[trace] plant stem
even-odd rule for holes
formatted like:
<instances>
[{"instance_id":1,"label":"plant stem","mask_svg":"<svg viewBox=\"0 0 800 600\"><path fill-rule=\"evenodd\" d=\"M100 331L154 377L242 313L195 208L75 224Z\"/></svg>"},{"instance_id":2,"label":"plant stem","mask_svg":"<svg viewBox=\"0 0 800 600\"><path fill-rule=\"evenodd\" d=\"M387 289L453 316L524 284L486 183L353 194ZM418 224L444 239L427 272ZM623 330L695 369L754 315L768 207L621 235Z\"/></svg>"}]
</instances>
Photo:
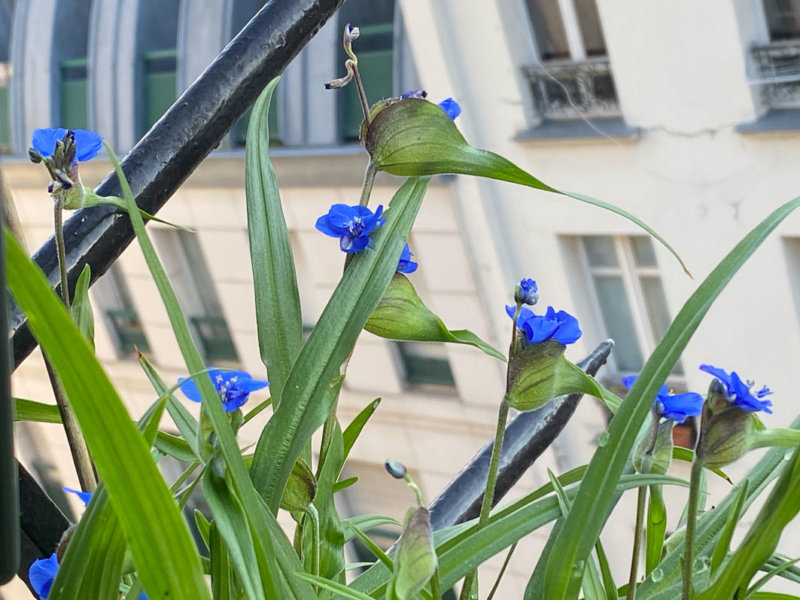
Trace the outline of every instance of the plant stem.
<instances>
[{"instance_id":1,"label":"plant stem","mask_svg":"<svg viewBox=\"0 0 800 600\"><path fill-rule=\"evenodd\" d=\"M441 600L442 596L440 587L439 578L438 567L434 573L430 581L431 589L432 600Z\"/></svg>"},{"instance_id":2,"label":"plant stem","mask_svg":"<svg viewBox=\"0 0 800 600\"><path fill-rule=\"evenodd\" d=\"M643 486L638 488L636 520L634 534L634 539L627 595L627 600L634 600L636 587L639 558L643 528L644 514L646 507L647 488Z\"/></svg>"},{"instance_id":3,"label":"plant stem","mask_svg":"<svg viewBox=\"0 0 800 600\"><path fill-rule=\"evenodd\" d=\"M319 515L317 509L313 504L309 504L306 509L306 513L310 518L312 525L312 574L318 576L320 567L320 532Z\"/></svg>"},{"instance_id":4,"label":"plant stem","mask_svg":"<svg viewBox=\"0 0 800 600\"><path fill-rule=\"evenodd\" d=\"M371 194L377 170L374 162L370 159L365 172L361 196L359 203L362 206L367 206Z\"/></svg>"},{"instance_id":5,"label":"plant stem","mask_svg":"<svg viewBox=\"0 0 800 600\"><path fill-rule=\"evenodd\" d=\"M97 485L97 480L87 445L80 430L79 424L70 406L56 373L46 356L45 361L48 374L62 421L81 488L84 492L94 492ZM63 234L63 200L57 197L54 202L54 230L60 274L61 295L63 303L69 311L70 304L65 244Z\"/></svg>"},{"instance_id":6,"label":"plant stem","mask_svg":"<svg viewBox=\"0 0 800 600\"><path fill-rule=\"evenodd\" d=\"M506 557L502 566L499 572L496 580L486 600L492 600L498 588L502 578L507 568L511 558L517 546L517 542L514 542L510 547Z\"/></svg>"},{"instance_id":7,"label":"plant stem","mask_svg":"<svg viewBox=\"0 0 800 600\"><path fill-rule=\"evenodd\" d=\"M505 397L500 405L497 423L497 428L491 456L487 478L487 483L482 503L478 524L476 531L485 526L488 521L490 512L494 498L494 494L505 431L506 424L510 407ZM460 599L465 600L469 599L472 587L476 578L477 571L473 571L465 577Z\"/></svg>"},{"instance_id":8,"label":"plant stem","mask_svg":"<svg viewBox=\"0 0 800 600\"><path fill-rule=\"evenodd\" d=\"M357 63L353 62L353 72L358 94L364 116L364 120L368 128L370 124L369 111L369 106L362 80L361 79Z\"/></svg>"},{"instance_id":9,"label":"plant stem","mask_svg":"<svg viewBox=\"0 0 800 600\"><path fill-rule=\"evenodd\" d=\"M695 457L692 466L690 482L690 491L687 509L687 514L685 544L683 563L682 600L691 600L692 594L692 587L691 583L693 563L693 551L695 528L697 516L700 486L703 469L703 465L701 459Z\"/></svg>"}]
</instances>

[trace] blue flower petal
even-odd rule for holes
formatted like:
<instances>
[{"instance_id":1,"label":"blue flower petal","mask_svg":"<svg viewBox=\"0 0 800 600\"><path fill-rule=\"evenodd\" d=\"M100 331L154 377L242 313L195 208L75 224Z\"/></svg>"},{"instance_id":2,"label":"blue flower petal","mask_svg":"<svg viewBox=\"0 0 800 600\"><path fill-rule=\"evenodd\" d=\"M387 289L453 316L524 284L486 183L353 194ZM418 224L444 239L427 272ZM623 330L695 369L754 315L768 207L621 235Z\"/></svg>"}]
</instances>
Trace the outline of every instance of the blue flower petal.
<instances>
[{"instance_id":1,"label":"blue flower petal","mask_svg":"<svg viewBox=\"0 0 800 600\"><path fill-rule=\"evenodd\" d=\"M709 365L705 364L700 366L700 370L710 374L722 383L725 387L728 401L734 404L744 411L749 412L763 411L771 414L772 401L760 399L766 396L772 393L765 385L754 396L751 390L754 384L744 382L736 372L732 370L729 375L725 370Z\"/></svg>"},{"instance_id":2,"label":"blue flower petal","mask_svg":"<svg viewBox=\"0 0 800 600\"><path fill-rule=\"evenodd\" d=\"M46 600L51 588L59 567L58 561L56 553L53 553L48 559L37 559L30 566L28 574L31 585L38 596L40 600Z\"/></svg>"},{"instance_id":3,"label":"blue flower petal","mask_svg":"<svg viewBox=\"0 0 800 600\"><path fill-rule=\"evenodd\" d=\"M412 260L413 253L412 253L407 243L405 245L401 255L395 272L409 274L415 272L418 267L418 263Z\"/></svg>"},{"instance_id":4,"label":"blue flower petal","mask_svg":"<svg viewBox=\"0 0 800 600\"><path fill-rule=\"evenodd\" d=\"M67 130L63 128L41 128L35 130L32 137L32 147L43 157L47 157L53 154L56 144L60 140L66 135Z\"/></svg>"},{"instance_id":5,"label":"blue flower petal","mask_svg":"<svg viewBox=\"0 0 800 600\"><path fill-rule=\"evenodd\" d=\"M188 399L194 402L201 402L202 398L201 399L200 393L193 379L183 378L179 378L177 382L181 384L179 388Z\"/></svg>"},{"instance_id":6,"label":"blue flower petal","mask_svg":"<svg viewBox=\"0 0 800 600\"><path fill-rule=\"evenodd\" d=\"M251 375L244 371L215 369L209 369L207 375L213 383L220 398L224 409L229 412L237 409L247 402L251 393L270 385L266 380L254 380ZM201 402L199 390L193 380L181 378L177 381L181 384L180 388L189 399L196 402Z\"/></svg>"},{"instance_id":7,"label":"blue flower petal","mask_svg":"<svg viewBox=\"0 0 800 600\"><path fill-rule=\"evenodd\" d=\"M371 246L370 234L385 223L385 219L381 217L383 210L383 206L378 206L374 214L368 207L359 205L351 206L343 204L334 204L326 215L319 217L315 225L316 229L327 235L340 238L340 248L345 252L351 253L361 251Z\"/></svg>"},{"instance_id":8,"label":"blue flower petal","mask_svg":"<svg viewBox=\"0 0 800 600\"><path fill-rule=\"evenodd\" d=\"M84 506L88 506L88 502L89 503L92 497L92 493L74 489L66 487L61 488L67 492L77 495L79 499L83 502Z\"/></svg>"},{"instance_id":9,"label":"blue flower petal","mask_svg":"<svg viewBox=\"0 0 800 600\"><path fill-rule=\"evenodd\" d=\"M76 157L78 161L83 162L87 161L96 156L103 147L103 137L92 131L80 129L73 130L76 146Z\"/></svg>"},{"instance_id":10,"label":"blue flower petal","mask_svg":"<svg viewBox=\"0 0 800 600\"><path fill-rule=\"evenodd\" d=\"M461 114L462 110L460 106L454 99L450 97L442 101L438 104L453 121Z\"/></svg>"},{"instance_id":11,"label":"blue flower petal","mask_svg":"<svg viewBox=\"0 0 800 600\"><path fill-rule=\"evenodd\" d=\"M661 405L661 409L662 416L677 423L683 423L688 417L701 415L704 398L697 393L689 392L688 393L671 395L667 394L659 394L658 399Z\"/></svg>"}]
</instances>

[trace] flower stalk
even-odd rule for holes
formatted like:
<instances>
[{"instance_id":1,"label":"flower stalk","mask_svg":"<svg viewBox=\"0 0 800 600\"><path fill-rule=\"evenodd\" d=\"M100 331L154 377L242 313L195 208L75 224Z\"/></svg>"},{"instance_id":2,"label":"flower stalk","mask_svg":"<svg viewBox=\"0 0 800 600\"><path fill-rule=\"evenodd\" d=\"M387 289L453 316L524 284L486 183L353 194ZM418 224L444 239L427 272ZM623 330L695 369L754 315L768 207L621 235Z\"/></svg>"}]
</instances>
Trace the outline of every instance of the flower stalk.
<instances>
[{"instance_id":1,"label":"flower stalk","mask_svg":"<svg viewBox=\"0 0 800 600\"><path fill-rule=\"evenodd\" d=\"M682 600L691 600L692 594L693 554L696 521L697 517L701 482L703 471L703 465L702 460L696 457L692 464L690 483L690 490L687 511L685 546L683 559Z\"/></svg>"}]
</instances>

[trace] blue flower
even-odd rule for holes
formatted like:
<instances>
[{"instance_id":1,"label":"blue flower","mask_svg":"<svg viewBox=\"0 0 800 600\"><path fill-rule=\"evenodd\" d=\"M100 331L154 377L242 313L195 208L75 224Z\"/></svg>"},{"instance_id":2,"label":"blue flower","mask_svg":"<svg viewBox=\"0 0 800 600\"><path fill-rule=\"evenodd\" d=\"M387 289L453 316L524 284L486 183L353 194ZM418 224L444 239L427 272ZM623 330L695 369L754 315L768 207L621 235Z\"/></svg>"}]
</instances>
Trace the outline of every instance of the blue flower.
<instances>
[{"instance_id":1,"label":"blue flower","mask_svg":"<svg viewBox=\"0 0 800 600\"><path fill-rule=\"evenodd\" d=\"M29 569L28 576L32 587L38 596L40 600L45 600L48 596L59 567L58 559L56 553L53 553L48 559L38 559L33 562Z\"/></svg>"},{"instance_id":2,"label":"blue flower","mask_svg":"<svg viewBox=\"0 0 800 600\"><path fill-rule=\"evenodd\" d=\"M763 411L768 413L772 413L771 407L773 402L761 399L773 393L765 386L754 394L750 391L754 384L753 382L744 382L737 373L733 371L729 374L724 370L710 365L705 364L700 366L700 370L710 374L720 381L725 388L728 401L734 404L744 411L749 412Z\"/></svg>"},{"instance_id":3,"label":"blue flower","mask_svg":"<svg viewBox=\"0 0 800 600\"><path fill-rule=\"evenodd\" d=\"M526 278L521 280L515 290L515 301L521 304L534 305L537 303L539 298L538 293L538 286L534 279Z\"/></svg>"},{"instance_id":4,"label":"blue flower","mask_svg":"<svg viewBox=\"0 0 800 600\"><path fill-rule=\"evenodd\" d=\"M400 257L396 272L408 274L415 272L418 267L418 263L411 260L412 254L408 245L406 243Z\"/></svg>"},{"instance_id":5,"label":"blue flower","mask_svg":"<svg viewBox=\"0 0 800 600\"><path fill-rule=\"evenodd\" d=\"M577 319L563 310L556 312L552 307L548 307L545 315L537 315L527 308L522 307L517 321L517 328L523 332L526 344L534 344L550 340L554 340L565 346L578 340L582 334ZM516 306L506 306L506 311L513 320L516 309Z\"/></svg>"},{"instance_id":6,"label":"blue flower","mask_svg":"<svg viewBox=\"0 0 800 600\"><path fill-rule=\"evenodd\" d=\"M334 204L326 215L321 216L316 223L316 229L327 235L340 238L340 248L345 252L350 253L359 252L373 245L369 235L385 223L385 219L381 217L384 207L379 205L374 215L368 207L359 205L351 206L343 204Z\"/></svg>"},{"instance_id":7,"label":"blue flower","mask_svg":"<svg viewBox=\"0 0 800 600\"><path fill-rule=\"evenodd\" d=\"M72 493L78 496L80 500L84 503L84 506L88 506L88 502L89 503L92 497L92 492L85 492L66 487L62 489L67 492Z\"/></svg>"},{"instance_id":8,"label":"blue flower","mask_svg":"<svg viewBox=\"0 0 800 600\"><path fill-rule=\"evenodd\" d=\"M676 423L683 423L688 417L700 415L702 411L703 397L697 393L691 392L680 394L670 394L666 385L662 385L658 391L654 401L658 403L659 407L659 413L666 419L672 420ZM621 380L626 389L630 389L638 376L632 375L626 377Z\"/></svg>"},{"instance_id":9,"label":"blue flower","mask_svg":"<svg viewBox=\"0 0 800 600\"><path fill-rule=\"evenodd\" d=\"M251 393L269 385L267 381L253 379L251 375L243 371L235 371L216 369L210 369L208 373L221 399L224 410L228 412L234 411L246 403ZM193 379L181 378L177 381L181 384L180 388L187 398L195 402L201 402L200 393Z\"/></svg>"},{"instance_id":10,"label":"blue flower","mask_svg":"<svg viewBox=\"0 0 800 600\"><path fill-rule=\"evenodd\" d=\"M453 121L461 114L462 110L459 104L452 98L447 98L438 104Z\"/></svg>"},{"instance_id":11,"label":"blue flower","mask_svg":"<svg viewBox=\"0 0 800 600\"><path fill-rule=\"evenodd\" d=\"M47 129L36 129L33 134L32 141L32 147L44 158L52 155L56 146L57 142L62 140L69 131L73 131L76 147L76 152L75 159L81 162L85 162L96 156L102 148L102 142L103 138L98 134L91 131L80 129L68 130L63 128L51 128Z\"/></svg>"}]
</instances>

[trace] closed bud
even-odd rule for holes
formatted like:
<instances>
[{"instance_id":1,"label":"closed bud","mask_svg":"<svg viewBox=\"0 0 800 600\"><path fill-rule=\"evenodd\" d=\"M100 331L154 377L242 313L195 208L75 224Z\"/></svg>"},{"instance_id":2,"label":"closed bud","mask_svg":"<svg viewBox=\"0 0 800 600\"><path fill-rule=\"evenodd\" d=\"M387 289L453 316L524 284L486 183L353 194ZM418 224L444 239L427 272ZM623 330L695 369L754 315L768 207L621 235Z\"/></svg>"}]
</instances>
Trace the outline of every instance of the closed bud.
<instances>
[{"instance_id":1,"label":"closed bud","mask_svg":"<svg viewBox=\"0 0 800 600\"><path fill-rule=\"evenodd\" d=\"M727 408L715 413L710 409L704 410L703 423L696 451L697 456L707 468L721 468L740 458L751 449L750 439L761 425L759 420L753 413L744 411L735 405L729 404Z\"/></svg>"},{"instance_id":2,"label":"closed bud","mask_svg":"<svg viewBox=\"0 0 800 600\"><path fill-rule=\"evenodd\" d=\"M437 558L435 550L429 510L421 505L409 513L401 539L399 542L394 567L394 590L396 597L402 600L416 598L418 593L425 587L435 573L437 566Z\"/></svg>"},{"instance_id":3,"label":"closed bud","mask_svg":"<svg viewBox=\"0 0 800 600\"><path fill-rule=\"evenodd\" d=\"M385 467L388 473L393 477L397 479L402 479L407 475L407 470L405 466L400 462L389 459L385 461Z\"/></svg>"},{"instance_id":4,"label":"closed bud","mask_svg":"<svg viewBox=\"0 0 800 600\"><path fill-rule=\"evenodd\" d=\"M655 428L651 428L649 435L644 436L635 450L633 456L633 464L638 473L650 473L665 474L669 468L672 460L673 446L673 439L672 435L675 422L669 419L659 422ZM652 411L653 418L660 419L656 411Z\"/></svg>"},{"instance_id":5,"label":"closed bud","mask_svg":"<svg viewBox=\"0 0 800 600\"><path fill-rule=\"evenodd\" d=\"M283 492L280 503L280 508L289 511L305 511L313 501L315 497L317 485L316 480L310 467L302 459L298 459L293 468Z\"/></svg>"}]
</instances>

